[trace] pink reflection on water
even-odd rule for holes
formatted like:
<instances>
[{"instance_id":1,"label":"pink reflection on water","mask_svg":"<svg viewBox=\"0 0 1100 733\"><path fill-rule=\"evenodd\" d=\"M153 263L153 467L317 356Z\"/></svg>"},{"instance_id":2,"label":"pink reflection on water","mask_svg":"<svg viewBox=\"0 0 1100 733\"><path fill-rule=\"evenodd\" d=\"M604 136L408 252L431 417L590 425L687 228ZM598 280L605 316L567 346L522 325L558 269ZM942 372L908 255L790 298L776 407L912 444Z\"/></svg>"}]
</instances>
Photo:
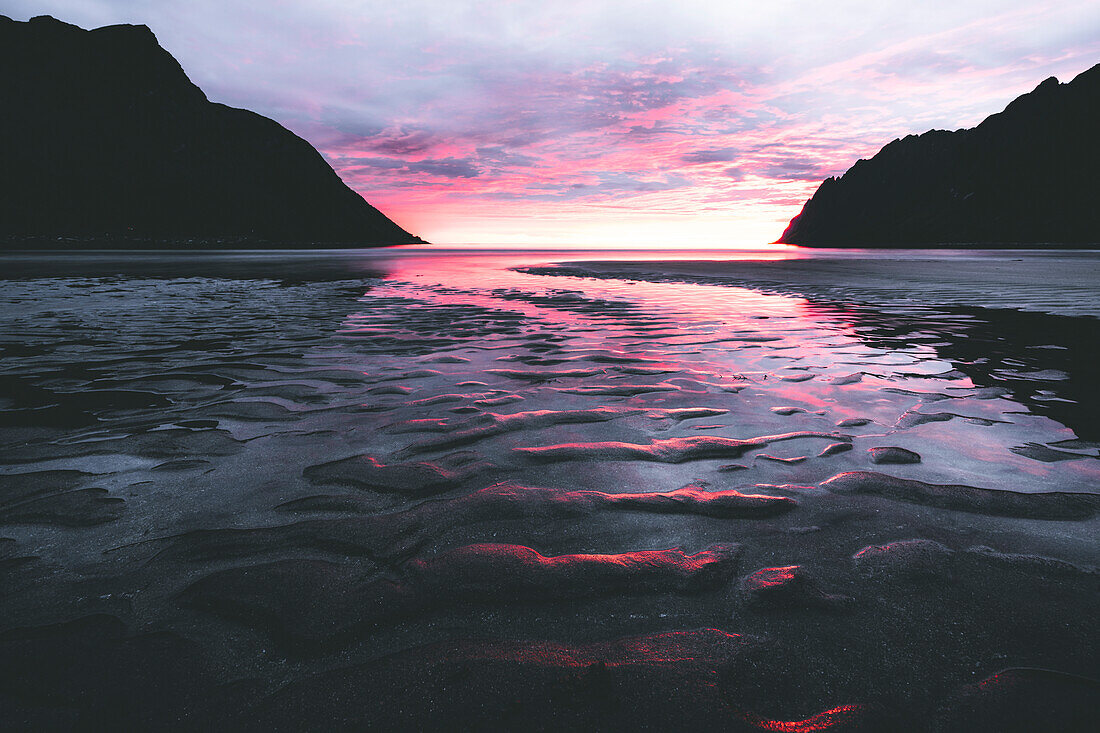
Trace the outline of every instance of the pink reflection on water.
<instances>
[{"instance_id":1,"label":"pink reflection on water","mask_svg":"<svg viewBox=\"0 0 1100 733\"><path fill-rule=\"evenodd\" d=\"M371 255L371 267L385 271L385 279L371 288L368 298L393 299L389 317L405 308L421 312L469 313L452 346L468 362L451 368L455 382L521 394L523 410L591 407L589 400L640 407L718 407L730 412L712 423L687 425L684 429L737 440L796 432L846 433L856 438L855 450L795 463L753 461L753 477L803 483L820 482L839 469L866 468L868 447L900 445L927 457L917 468L894 469L945 484L962 480L986 486L997 472L1004 481L1021 475L1052 482L1057 472L1080 479L1085 464L1055 466L1015 455L1010 448L1034 441L1037 430L1047 439L1072 437L1072 433L1007 398L975 398L976 384L939 355L935 344L895 337L869 338L861 318L866 309L731 286L545 275L511 269L579 259L578 251L420 251ZM605 425L549 441L556 445L611 444L654 445L659 435L608 440ZM350 315L344 333L369 338L378 333L369 313ZM776 452L779 460L818 454L820 446L784 442ZM668 252L602 252L602 260L668 260ZM735 251L728 256L747 259L788 257L790 253ZM483 336L469 334L469 321L486 324ZM899 421L906 415L919 418L912 426ZM934 420L919 422L922 415L940 415ZM431 327L445 334L446 322Z\"/></svg>"}]
</instances>

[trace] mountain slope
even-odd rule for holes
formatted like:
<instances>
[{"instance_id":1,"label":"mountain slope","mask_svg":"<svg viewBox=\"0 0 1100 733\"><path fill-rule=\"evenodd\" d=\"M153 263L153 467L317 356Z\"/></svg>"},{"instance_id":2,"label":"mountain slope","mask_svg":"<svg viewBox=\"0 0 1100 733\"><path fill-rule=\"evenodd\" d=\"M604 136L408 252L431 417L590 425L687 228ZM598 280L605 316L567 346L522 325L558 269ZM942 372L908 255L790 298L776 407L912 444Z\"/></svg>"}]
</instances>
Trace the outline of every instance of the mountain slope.
<instances>
[{"instance_id":1,"label":"mountain slope","mask_svg":"<svg viewBox=\"0 0 1100 733\"><path fill-rule=\"evenodd\" d=\"M254 113L210 102L146 26L117 25L87 31L45 16L20 23L0 15L0 189L0 247L47 242L56 237L169 244L178 239L276 245L317 243L366 246L419 242L347 187L311 145L271 120Z\"/></svg>"},{"instance_id":2,"label":"mountain slope","mask_svg":"<svg viewBox=\"0 0 1100 733\"><path fill-rule=\"evenodd\" d=\"M1095 246L1100 240L1100 177L1100 137L1096 123L1100 116L1100 68L1098 64L1064 85L1051 77L975 127L952 132L935 130L891 142L871 159L859 161L840 178L827 178L777 241L810 246L905 246L942 244Z\"/></svg>"}]
</instances>

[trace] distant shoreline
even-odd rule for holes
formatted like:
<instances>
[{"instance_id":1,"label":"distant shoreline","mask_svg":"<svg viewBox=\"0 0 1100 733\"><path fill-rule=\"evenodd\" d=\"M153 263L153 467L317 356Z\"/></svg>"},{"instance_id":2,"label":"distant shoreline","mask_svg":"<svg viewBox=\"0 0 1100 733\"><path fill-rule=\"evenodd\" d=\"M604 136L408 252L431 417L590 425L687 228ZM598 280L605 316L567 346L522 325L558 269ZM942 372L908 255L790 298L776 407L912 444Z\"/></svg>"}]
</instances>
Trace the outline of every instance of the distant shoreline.
<instances>
[{"instance_id":1,"label":"distant shoreline","mask_svg":"<svg viewBox=\"0 0 1100 733\"><path fill-rule=\"evenodd\" d=\"M238 250L273 251L292 250L307 251L373 249L427 245L450 246L423 240L385 244L339 241L269 240L251 237L143 237L110 235L78 236L0 235L0 253L82 251L138 251L209 252ZM849 251L946 250L1007 250L1055 252L1060 251L1100 251L1100 243L1023 242L1015 243L954 242L919 244L900 243L853 247L839 247L832 245L787 244L772 241L760 249L776 245L816 251L830 249ZM510 249L535 251L556 250L560 247L545 244L531 245L518 244ZM638 249L665 251L674 256L681 248L660 249L639 246ZM621 247L604 247L593 245L582 249L595 251L606 250L613 251ZM683 248L692 251L712 249L708 247ZM486 245L485 249L493 249L497 245ZM717 246L714 251L729 251ZM571 250L574 245L562 246ZM462 247L479 247L466 244Z\"/></svg>"},{"instance_id":2,"label":"distant shoreline","mask_svg":"<svg viewBox=\"0 0 1100 733\"><path fill-rule=\"evenodd\" d=\"M915 247L915 257L892 257L847 249L814 257L757 260L745 259L624 261L575 260L548 266L518 268L525 273L540 275L742 287L767 293L793 295L821 301L871 304L879 307L924 306L1000 308L1062 316L1100 318L1100 251L1079 249L1036 249L1031 257L991 256L987 258L964 256L983 252L977 249L957 250L960 256L936 257L946 249L927 250L927 258ZM996 250L1022 254L1023 250Z\"/></svg>"},{"instance_id":3,"label":"distant shoreline","mask_svg":"<svg viewBox=\"0 0 1100 733\"><path fill-rule=\"evenodd\" d=\"M1100 242L948 242L916 244L903 242L886 244L862 244L849 246L832 243L826 244L785 243L777 241L772 243L810 249L858 249L877 250L920 249L938 250L951 249L980 250L984 249L997 250L1027 250L1046 251L1069 250L1100 250Z\"/></svg>"},{"instance_id":4,"label":"distant shoreline","mask_svg":"<svg viewBox=\"0 0 1100 733\"><path fill-rule=\"evenodd\" d=\"M94 251L99 250L171 251L286 250L367 249L415 245L427 245L432 243L419 239L415 242L384 244L342 241L331 242L321 241L269 240L250 237L129 237L109 235L89 237L65 236L15 236L0 237L0 252Z\"/></svg>"}]
</instances>

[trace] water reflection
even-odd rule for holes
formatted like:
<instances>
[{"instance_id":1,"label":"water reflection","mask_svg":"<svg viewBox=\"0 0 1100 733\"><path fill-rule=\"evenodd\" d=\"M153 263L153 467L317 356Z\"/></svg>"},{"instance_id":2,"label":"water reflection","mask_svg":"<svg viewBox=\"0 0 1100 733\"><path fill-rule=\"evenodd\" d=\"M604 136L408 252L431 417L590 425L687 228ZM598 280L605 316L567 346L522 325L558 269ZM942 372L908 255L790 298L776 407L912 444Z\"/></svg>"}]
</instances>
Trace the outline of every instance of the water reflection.
<instances>
[{"instance_id":1,"label":"water reflection","mask_svg":"<svg viewBox=\"0 0 1100 733\"><path fill-rule=\"evenodd\" d=\"M584 387L553 387L558 401L566 394L641 401L657 406L688 394L743 393L733 402L738 421L710 426L756 434L790 428L833 429L838 423L866 421L867 431L921 448L927 458L920 474L943 480L1007 481L1022 474L1056 483L1052 471L1080 487L1093 473L1088 461L1057 469L1039 464L1081 460L1090 447L1073 439L1093 435L1089 415L1094 395L1066 370L1079 372L1086 349L1059 344L1070 333L1043 324L1081 320L1029 314L1018 320L993 311L916 307L910 316L750 290L693 283L541 276L513 269L532 262L531 254L504 253L476 254L451 253L437 258L398 258L385 262L386 278L363 299L367 309L350 317L344 333L352 337L379 337L376 302L457 318L437 325L465 323L453 309L462 308L482 325L489 320L512 329L508 337L552 333L558 341L495 357L541 367L525 375L480 365L494 375L541 385L584 378ZM639 365L585 371L546 367L607 359L611 354L639 359ZM461 338L448 344L450 348L497 349L494 332L484 330L468 334L488 341L478 345ZM820 482L825 467L792 470L796 454L782 475ZM401 321L391 313L386 321L389 327ZM524 394L528 402L546 395Z\"/></svg>"},{"instance_id":2,"label":"water reflection","mask_svg":"<svg viewBox=\"0 0 1100 733\"><path fill-rule=\"evenodd\" d=\"M824 316L842 319L851 325L855 333L873 347L890 349L906 343L931 345L946 360L980 386L1004 388L1031 411L1051 418L1073 429L1080 438L1089 441L1100 441L1100 387L1094 377L1100 341L1100 321L1089 318L1073 318L1049 314L962 307L929 309L913 316L878 312L871 308L837 304L815 304Z\"/></svg>"},{"instance_id":3,"label":"water reflection","mask_svg":"<svg viewBox=\"0 0 1100 733\"><path fill-rule=\"evenodd\" d=\"M0 616L6 619L0 652L20 655L36 699L103 699L96 680L55 680L58 666L77 665L122 680L106 699L146 700L120 672L137 656L174 673L158 689L195 707L225 701L217 721L273 710L372 722L379 698L403 712L462 697L496 660L508 663L488 685L507 705L548 679L571 700L579 679L618 680L590 689L602 701L635 684L617 675L649 670L654 689L718 690L720 720L730 721L729 700L774 717L770 727L818 727L850 701L909 712L899 695L916 689L929 717L955 687L1008 664L1087 669L1094 577L1096 496L1097 471L1090 429L1093 324L911 305L886 310L745 287L536 275L512 267L575 259L577 252L446 252L418 251L18 258L0 283ZM194 667L195 694L177 696L181 660L213 661L214 678Z\"/></svg>"}]
</instances>

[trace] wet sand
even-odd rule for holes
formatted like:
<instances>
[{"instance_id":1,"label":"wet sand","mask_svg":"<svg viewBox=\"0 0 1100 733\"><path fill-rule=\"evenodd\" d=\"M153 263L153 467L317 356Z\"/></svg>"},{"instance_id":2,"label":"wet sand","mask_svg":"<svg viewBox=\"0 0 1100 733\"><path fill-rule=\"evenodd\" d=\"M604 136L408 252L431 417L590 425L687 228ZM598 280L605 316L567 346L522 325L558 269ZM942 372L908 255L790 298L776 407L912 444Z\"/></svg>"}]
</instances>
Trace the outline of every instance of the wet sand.
<instances>
[{"instance_id":1,"label":"wet sand","mask_svg":"<svg viewBox=\"0 0 1100 733\"><path fill-rule=\"evenodd\" d=\"M1090 730L1097 709L1100 468L1095 395L1095 318L1078 316L1099 302L1082 260L1054 263L1067 284L1026 282L1009 266L946 265L829 264L812 288L803 263L566 263L570 256L390 252L294 261L201 259L86 260L60 271L32 258L0 285L3 399L0 422L0 719L5 729L446 730ZM980 308L968 277L998 295ZM836 291L845 276L861 284L860 299ZM920 290L921 278L938 278L940 291Z\"/></svg>"},{"instance_id":2,"label":"wet sand","mask_svg":"<svg viewBox=\"0 0 1100 733\"><path fill-rule=\"evenodd\" d=\"M1100 316L1100 252L1095 250L1077 251L1010 251L982 250L935 252L918 250L878 251L823 250L808 254L803 249L785 253L784 259L757 260L736 258L715 260L579 261L556 264L557 274L636 279L651 282L684 282L746 287L770 292L852 303L872 303L885 307L959 306L1018 310L1068 316Z\"/></svg>"}]
</instances>

